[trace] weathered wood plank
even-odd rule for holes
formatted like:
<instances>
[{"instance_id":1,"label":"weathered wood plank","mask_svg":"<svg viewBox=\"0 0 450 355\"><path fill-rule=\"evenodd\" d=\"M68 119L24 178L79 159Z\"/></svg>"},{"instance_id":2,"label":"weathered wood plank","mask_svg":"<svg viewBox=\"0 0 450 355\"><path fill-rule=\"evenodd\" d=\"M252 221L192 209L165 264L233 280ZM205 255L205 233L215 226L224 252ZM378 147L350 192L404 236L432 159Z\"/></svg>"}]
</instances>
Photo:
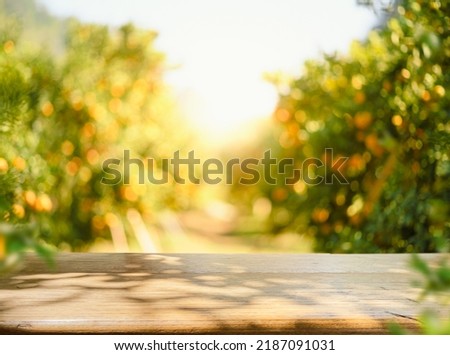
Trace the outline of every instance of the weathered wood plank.
<instances>
[{"instance_id":1,"label":"weathered wood plank","mask_svg":"<svg viewBox=\"0 0 450 355\"><path fill-rule=\"evenodd\" d=\"M411 284L415 276L408 266L410 255L337 255L317 254L291 255L155 254L62 254L57 256L55 269L51 270L35 256L30 255L21 271L0 279L0 333L134 333L171 334L242 333L349 334L372 334L385 333L387 323L394 321L410 329L417 329L420 309L416 300L418 292ZM444 256L428 254L421 257L431 261ZM446 310L432 304L426 304L444 315Z\"/></svg>"}]
</instances>

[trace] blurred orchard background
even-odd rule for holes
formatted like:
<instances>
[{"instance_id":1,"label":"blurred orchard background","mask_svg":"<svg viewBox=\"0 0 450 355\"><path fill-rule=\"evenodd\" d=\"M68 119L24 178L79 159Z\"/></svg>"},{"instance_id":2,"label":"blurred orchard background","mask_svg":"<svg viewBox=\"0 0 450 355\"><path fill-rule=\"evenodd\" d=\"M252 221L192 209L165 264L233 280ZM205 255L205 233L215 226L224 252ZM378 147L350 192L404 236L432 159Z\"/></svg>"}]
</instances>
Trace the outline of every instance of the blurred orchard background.
<instances>
[{"instance_id":1,"label":"blurred orchard background","mask_svg":"<svg viewBox=\"0 0 450 355\"><path fill-rule=\"evenodd\" d=\"M449 119L450 9L448 1L324 1L177 1L102 1L0 0L0 257L4 263L11 262L24 251L33 249L45 255L51 250L69 251L200 252L448 252L450 240L450 123ZM326 165L333 166L332 156L324 156L325 148L334 148L334 158L349 157L342 170L349 184L309 185L301 181L293 185L259 183L252 186L239 184L237 172L234 185L177 184L172 179L165 185L139 184L136 176L131 176L131 184L102 185L102 162L109 158L121 158L127 148L133 157L156 159L156 175L162 172L161 158L171 158L178 149L185 155L192 149L200 159L261 158L268 148L277 159L293 158L297 165L309 157L321 158Z\"/></svg>"}]
</instances>

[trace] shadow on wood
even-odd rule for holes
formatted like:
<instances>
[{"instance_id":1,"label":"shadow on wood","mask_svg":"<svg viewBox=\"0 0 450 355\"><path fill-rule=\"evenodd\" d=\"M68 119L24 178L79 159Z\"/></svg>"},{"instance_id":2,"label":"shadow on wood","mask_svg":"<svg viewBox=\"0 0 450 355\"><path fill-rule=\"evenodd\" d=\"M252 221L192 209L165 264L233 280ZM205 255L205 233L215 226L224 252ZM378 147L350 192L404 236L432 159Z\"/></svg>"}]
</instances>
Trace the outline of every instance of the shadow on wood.
<instances>
[{"instance_id":1,"label":"shadow on wood","mask_svg":"<svg viewBox=\"0 0 450 355\"><path fill-rule=\"evenodd\" d=\"M414 331L418 326L417 316L420 310L416 300L418 290L412 287L413 273L408 266L410 255L338 255L316 254L285 255L207 254L61 254L57 256L55 269L51 270L35 256L30 255L21 271L0 279L0 333L72 333L95 334L99 333L194 334L386 334L388 323L395 322ZM421 256L430 262L439 256L431 254Z\"/></svg>"}]
</instances>

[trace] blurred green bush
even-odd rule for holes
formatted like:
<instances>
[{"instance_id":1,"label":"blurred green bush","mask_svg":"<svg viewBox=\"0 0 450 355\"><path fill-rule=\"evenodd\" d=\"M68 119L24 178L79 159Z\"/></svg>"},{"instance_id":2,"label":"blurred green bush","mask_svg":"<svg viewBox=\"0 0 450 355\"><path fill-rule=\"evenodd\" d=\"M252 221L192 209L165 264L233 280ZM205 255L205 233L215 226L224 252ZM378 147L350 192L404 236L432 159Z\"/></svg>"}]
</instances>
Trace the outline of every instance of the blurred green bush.
<instances>
[{"instance_id":1,"label":"blurred green bush","mask_svg":"<svg viewBox=\"0 0 450 355\"><path fill-rule=\"evenodd\" d=\"M437 265L430 265L417 255L412 255L411 267L420 274L421 280L415 283L422 291L418 301L421 302L425 300L433 301L440 306L440 312L432 311L426 308L419 317L420 326L420 334L439 335L450 335L450 266L447 259L444 255ZM407 334L409 332L394 322L389 327L391 333L396 334Z\"/></svg>"},{"instance_id":2,"label":"blurred green bush","mask_svg":"<svg viewBox=\"0 0 450 355\"><path fill-rule=\"evenodd\" d=\"M39 48L22 38L20 28L24 25L19 18L0 11L0 174L0 259L16 257L21 251L33 248L43 251L41 241L64 250L84 250L97 238L110 238L110 229L119 225L130 208L136 209L151 222L155 212L162 208L176 208L187 204L192 191L171 182L164 185L139 184L134 173L129 184L106 185L99 182L105 175L101 163L108 158L122 158L126 148L133 158L153 158L158 162L182 147L187 138L181 122L175 118L172 99L163 82L164 56L154 48L155 32L136 30L131 24L112 31L104 26L80 24L75 19L65 22L65 49L57 55L49 49ZM154 166L155 170L162 170L162 166Z\"/></svg>"},{"instance_id":3,"label":"blurred green bush","mask_svg":"<svg viewBox=\"0 0 450 355\"><path fill-rule=\"evenodd\" d=\"M364 43L354 41L348 55L326 55L320 60L307 62L301 76L286 83L279 83L280 101L274 116L274 132L266 142L278 159L294 158L297 168L309 157L320 158L325 165L312 173L330 178L333 164L340 157L350 158L340 169L349 183L342 184L335 180L332 184L308 185L300 179L295 185L286 185L280 182L275 187L262 183L252 193L253 202L265 198L272 206L267 227L275 233L285 230L292 230L315 238L317 251L334 252L427 252L448 250L450 238L450 110L449 99L450 17L448 1L417 1L405 0L384 28L371 32ZM325 154L325 148L333 148L333 154ZM235 190L242 194L243 187L235 186Z\"/></svg>"}]
</instances>

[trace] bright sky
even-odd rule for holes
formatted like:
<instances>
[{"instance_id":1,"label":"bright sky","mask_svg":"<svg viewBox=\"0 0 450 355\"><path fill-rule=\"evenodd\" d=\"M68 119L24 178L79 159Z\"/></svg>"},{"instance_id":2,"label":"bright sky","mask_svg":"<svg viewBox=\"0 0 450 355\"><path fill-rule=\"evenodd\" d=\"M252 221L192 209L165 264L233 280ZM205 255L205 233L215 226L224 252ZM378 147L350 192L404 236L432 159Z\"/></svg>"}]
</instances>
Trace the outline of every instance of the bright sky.
<instances>
[{"instance_id":1,"label":"bright sky","mask_svg":"<svg viewBox=\"0 0 450 355\"><path fill-rule=\"evenodd\" d=\"M376 23L376 16L371 10L356 5L356 0L170 0L40 0L52 13L63 16L75 16L84 21L118 25L131 21L140 27L153 29L159 32L158 48L167 54L169 64L180 65L179 69L170 72L166 77L167 82L174 88L182 107L195 124L204 131L210 139L215 140L228 136L250 120L270 116L277 100L276 90L262 78L263 73L280 71L299 75L304 59L318 57L319 52L346 51L352 39L364 39L368 32Z\"/></svg>"}]
</instances>

